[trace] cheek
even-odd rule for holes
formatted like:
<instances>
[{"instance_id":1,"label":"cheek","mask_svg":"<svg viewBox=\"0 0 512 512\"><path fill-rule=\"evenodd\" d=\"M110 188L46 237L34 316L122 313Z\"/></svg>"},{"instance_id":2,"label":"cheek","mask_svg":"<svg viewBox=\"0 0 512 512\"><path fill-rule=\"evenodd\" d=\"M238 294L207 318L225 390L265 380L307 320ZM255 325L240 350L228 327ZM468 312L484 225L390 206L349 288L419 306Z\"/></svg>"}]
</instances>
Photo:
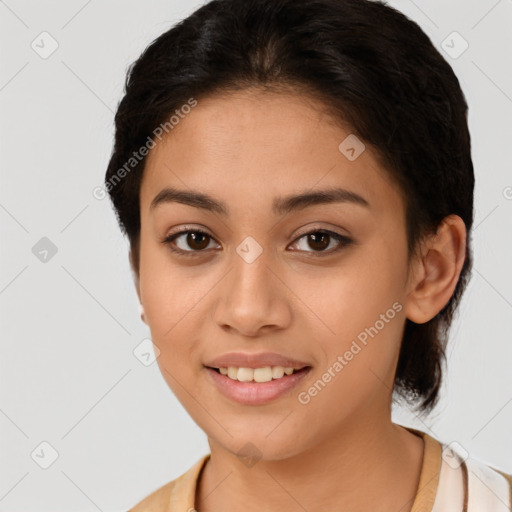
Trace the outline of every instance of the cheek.
<instances>
[{"instance_id":1,"label":"cheek","mask_svg":"<svg viewBox=\"0 0 512 512\"><path fill-rule=\"evenodd\" d=\"M305 272L296 280L294 289L315 314L318 320L319 327L331 335L331 339L345 339L374 324L394 303L403 301L402 277L400 273L401 263L393 255L382 253L376 257L369 250L365 255L361 250L355 258L348 259L337 267L333 266L327 271L313 275Z\"/></svg>"},{"instance_id":2,"label":"cheek","mask_svg":"<svg viewBox=\"0 0 512 512\"><path fill-rule=\"evenodd\" d=\"M202 369L200 347L200 323L204 321L204 313L200 313L201 287L192 287L189 280L168 275L158 272L158 267L154 266L147 274L145 297L147 301L146 315L153 342L158 348L159 352L157 361L161 374L180 402L185 405L187 409L193 408L194 404L190 397L190 393L195 393L194 386L195 379Z\"/></svg>"},{"instance_id":3,"label":"cheek","mask_svg":"<svg viewBox=\"0 0 512 512\"><path fill-rule=\"evenodd\" d=\"M183 339L182 330L194 315L194 305L198 300L197 296L201 290L194 291L193 281L187 279L182 270L170 264L170 259L164 250L148 242L143 242L141 246L140 279L141 296L144 306L146 318L151 331L153 340L163 353L168 347L170 342L178 341Z\"/></svg>"},{"instance_id":4,"label":"cheek","mask_svg":"<svg viewBox=\"0 0 512 512\"><path fill-rule=\"evenodd\" d=\"M179 384L168 379L174 375L178 382L187 382L202 370L202 359L201 344L204 340L204 327L209 321L209 310L206 310L210 297L209 293L216 287L221 276L203 266L190 266L174 264L166 251L149 243L141 249L140 280L141 295L152 340L161 352L157 360L164 377L175 391L179 394Z\"/></svg>"},{"instance_id":5,"label":"cheek","mask_svg":"<svg viewBox=\"0 0 512 512\"><path fill-rule=\"evenodd\" d=\"M375 384L376 378L367 370L369 369L384 379L393 369L400 345L404 323L402 282L403 262L384 247L381 251L361 253L345 265L330 269L328 279L311 279L301 278L300 296L307 297L307 303L315 313L310 328L316 323L322 334L316 337L324 353L322 361L327 370L337 361L338 356L342 357L343 371L336 372L336 375L345 375L332 387L360 385L362 381L370 380Z\"/></svg>"}]
</instances>

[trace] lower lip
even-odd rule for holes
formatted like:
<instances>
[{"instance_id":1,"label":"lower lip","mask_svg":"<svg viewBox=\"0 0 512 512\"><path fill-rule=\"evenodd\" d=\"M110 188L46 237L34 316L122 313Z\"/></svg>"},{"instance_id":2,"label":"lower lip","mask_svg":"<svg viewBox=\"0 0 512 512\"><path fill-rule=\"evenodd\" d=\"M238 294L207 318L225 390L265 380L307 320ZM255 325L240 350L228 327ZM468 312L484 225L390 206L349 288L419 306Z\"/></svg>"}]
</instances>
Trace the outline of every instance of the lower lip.
<instances>
[{"instance_id":1,"label":"lower lip","mask_svg":"<svg viewBox=\"0 0 512 512\"><path fill-rule=\"evenodd\" d=\"M290 375L285 375L281 378L262 383L236 381L210 368L206 367L208 373L220 392L229 398L243 405L260 405L268 403L275 400L294 388L310 371L312 367L307 367L297 372Z\"/></svg>"}]
</instances>

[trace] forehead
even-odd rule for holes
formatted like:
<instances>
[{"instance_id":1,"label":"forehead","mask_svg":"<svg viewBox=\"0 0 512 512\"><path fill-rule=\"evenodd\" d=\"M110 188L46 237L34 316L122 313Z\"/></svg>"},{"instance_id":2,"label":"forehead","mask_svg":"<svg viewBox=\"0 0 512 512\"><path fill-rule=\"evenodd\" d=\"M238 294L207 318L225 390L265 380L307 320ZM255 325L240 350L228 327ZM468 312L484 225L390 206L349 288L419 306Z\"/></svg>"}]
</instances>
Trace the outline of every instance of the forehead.
<instances>
[{"instance_id":1,"label":"forehead","mask_svg":"<svg viewBox=\"0 0 512 512\"><path fill-rule=\"evenodd\" d=\"M378 209L401 200L399 190L379 163L373 150L368 144L362 145L347 125L335 122L328 112L326 105L308 96L243 91L228 95L218 95L198 100L197 105L176 124L148 154L141 189L141 207L147 210L154 197L166 187L203 191L231 203L239 200L244 207L248 207L247 198L268 198L268 208L272 207L274 197L287 195L295 191L342 187L367 199L370 204ZM357 158L353 159L354 152L345 152L351 147L355 148ZM258 205L264 208L264 201L260 199Z\"/></svg>"}]
</instances>

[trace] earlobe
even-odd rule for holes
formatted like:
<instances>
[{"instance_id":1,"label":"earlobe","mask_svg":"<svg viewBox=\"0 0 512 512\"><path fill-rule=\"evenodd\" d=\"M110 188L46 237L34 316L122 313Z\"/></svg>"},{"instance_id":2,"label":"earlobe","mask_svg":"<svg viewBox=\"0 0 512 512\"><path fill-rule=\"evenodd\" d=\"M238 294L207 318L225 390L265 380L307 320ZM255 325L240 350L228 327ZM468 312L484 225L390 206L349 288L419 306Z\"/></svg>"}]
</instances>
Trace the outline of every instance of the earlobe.
<instances>
[{"instance_id":1,"label":"earlobe","mask_svg":"<svg viewBox=\"0 0 512 512\"><path fill-rule=\"evenodd\" d=\"M141 302L140 307L140 316L142 321L147 324L147 322L145 316L144 306L143 306Z\"/></svg>"},{"instance_id":2,"label":"earlobe","mask_svg":"<svg viewBox=\"0 0 512 512\"><path fill-rule=\"evenodd\" d=\"M411 290L408 295L405 307L405 311L407 318L416 323L424 323L435 317L449 301L456 287L466 257L466 229L463 221L457 214L445 217L439 226L436 233L425 240L421 251L421 255L414 263L414 279Z\"/></svg>"}]
</instances>

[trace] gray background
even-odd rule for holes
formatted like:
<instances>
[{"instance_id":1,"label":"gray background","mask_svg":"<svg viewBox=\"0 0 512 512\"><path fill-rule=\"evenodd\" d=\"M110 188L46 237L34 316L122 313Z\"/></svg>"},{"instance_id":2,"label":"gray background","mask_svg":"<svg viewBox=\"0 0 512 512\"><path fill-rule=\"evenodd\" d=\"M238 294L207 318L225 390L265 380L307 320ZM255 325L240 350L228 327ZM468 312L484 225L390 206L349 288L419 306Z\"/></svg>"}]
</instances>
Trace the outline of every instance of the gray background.
<instances>
[{"instance_id":1,"label":"gray background","mask_svg":"<svg viewBox=\"0 0 512 512\"><path fill-rule=\"evenodd\" d=\"M0 73L0 173L0 310L1 314L0 405L0 511L124 511L158 487L180 475L209 450L205 435L190 419L163 380L156 363L146 366L132 352L150 333L139 317L139 307L129 268L127 242L121 236L108 200L93 198L92 189L101 184L111 150L114 110L121 97L126 68L154 38L202 4L175 0L132 1L110 0L0 1L1 68ZM428 432L443 442L456 441L473 456L512 473L512 391L510 322L512 315L512 174L509 155L512 132L511 1L401 1L388 2L419 23L456 71L470 106L469 116L476 176L475 271L452 330L449 352L449 370L441 404L427 421L399 408L394 411L394 420ZM453 45L452 52L462 50L462 41L450 36L455 30L470 44L457 59L444 52L443 45ZM43 59L38 52L51 50L52 40L42 32L47 31L59 46L53 54ZM52 463L52 449L59 455L47 469L40 467Z\"/></svg>"}]
</instances>

